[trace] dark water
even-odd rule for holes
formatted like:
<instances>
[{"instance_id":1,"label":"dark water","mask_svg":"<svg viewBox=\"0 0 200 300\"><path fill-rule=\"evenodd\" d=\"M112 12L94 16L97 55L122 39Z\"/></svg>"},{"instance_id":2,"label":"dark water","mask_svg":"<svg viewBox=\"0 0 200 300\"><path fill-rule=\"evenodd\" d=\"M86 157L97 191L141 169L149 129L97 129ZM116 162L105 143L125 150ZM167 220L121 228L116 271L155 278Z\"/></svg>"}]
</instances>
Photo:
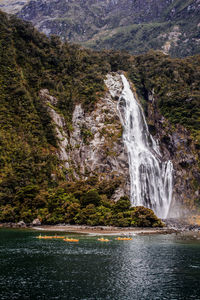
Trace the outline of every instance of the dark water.
<instances>
[{"instance_id":1,"label":"dark water","mask_svg":"<svg viewBox=\"0 0 200 300\"><path fill-rule=\"evenodd\" d=\"M155 300L172 299L200 299L200 241L185 241L173 235L135 236L132 241L114 241L107 243L98 242L96 237L79 236L80 242L76 244L67 243L60 240L40 240L35 238L39 232L23 230L10 230L0 229L0 299L115 299L150 299Z\"/></svg>"}]
</instances>

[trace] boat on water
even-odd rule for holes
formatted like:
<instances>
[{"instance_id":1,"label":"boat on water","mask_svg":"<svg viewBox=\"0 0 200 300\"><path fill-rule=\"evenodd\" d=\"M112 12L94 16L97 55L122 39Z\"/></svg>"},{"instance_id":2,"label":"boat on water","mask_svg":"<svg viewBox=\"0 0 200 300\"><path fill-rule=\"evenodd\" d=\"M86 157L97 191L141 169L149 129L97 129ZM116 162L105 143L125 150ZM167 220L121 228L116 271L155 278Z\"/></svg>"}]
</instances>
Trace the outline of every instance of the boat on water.
<instances>
[{"instance_id":1,"label":"boat on water","mask_svg":"<svg viewBox=\"0 0 200 300\"><path fill-rule=\"evenodd\" d=\"M123 241L126 240L124 241L132 240L132 238L130 237L118 237L114 239L117 240Z\"/></svg>"},{"instance_id":2,"label":"boat on water","mask_svg":"<svg viewBox=\"0 0 200 300\"><path fill-rule=\"evenodd\" d=\"M61 239L66 242L79 242L79 239L69 238L68 238L64 236L60 236L54 235L56 236L51 236L43 235L45 236L40 235L35 238L42 239ZM116 238L115 239L115 240L124 241L132 240L132 238L130 237L118 237ZM111 240L103 238L98 238L97 240L101 242L108 242Z\"/></svg>"},{"instance_id":3,"label":"boat on water","mask_svg":"<svg viewBox=\"0 0 200 300\"><path fill-rule=\"evenodd\" d=\"M64 238L66 239L63 239L63 241L68 242L79 242L79 239L68 238Z\"/></svg>"},{"instance_id":4,"label":"boat on water","mask_svg":"<svg viewBox=\"0 0 200 300\"><path fill-rule=\"evenodd\" d=\"M58 235L52 236L46 236L48 235L44 236L40 235L35 238L42 239L63 239L66 237L64 236L56 236Z\"/></svg>"},{"instance_id":5,"label":"boat on water","mask_svg":"<svg viewBox=\"0 0 200 300\"><path fill-rule=\"evenodd\" d=\"M58 235L53 236L49 236L45 235L45 236L40 235L35 238L42 239L61 239L67 242L79 242L79 239L68 238L65 236L56 236Z\"/></svg>"},{"instance_id":6,"label":"boat on water","mask_svg":"<svg viewBox=\"0 0 200 300\"><path fill-rule=\"evenodd\" d=\"M98 241L105 242L109 242L109 239L99 238L98 237Z\"/></svg>"},{"instance_id":7,"label":"boat on water","mask_svg":"<svg viewBox=\"0 0 200 300\"><path fill-rule=\"evenodd\" d=\"M52 236L44 236L40 235L35 238L42 239L52 239L54 237Z\"/></svg>"}]
</instances>

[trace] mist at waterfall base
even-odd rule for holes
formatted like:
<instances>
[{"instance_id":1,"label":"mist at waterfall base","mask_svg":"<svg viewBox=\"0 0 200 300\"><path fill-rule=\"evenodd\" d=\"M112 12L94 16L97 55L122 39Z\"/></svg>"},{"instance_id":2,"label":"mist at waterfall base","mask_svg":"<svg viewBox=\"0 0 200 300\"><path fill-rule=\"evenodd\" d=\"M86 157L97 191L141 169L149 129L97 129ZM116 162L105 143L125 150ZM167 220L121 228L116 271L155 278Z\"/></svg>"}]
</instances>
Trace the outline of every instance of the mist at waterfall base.
<instances>
[{"instance_id":1,"label":"mist at waterfall base","mask_svg":"<svg viewBox=\"0 0 200 300\"><path fill-rule=\"evenodd\" d=\"M112 241L108 243L97 242L97 237L85 236L76 236L80 239L79 243L73 244L67 243L61 240L43 240L35 239L39 232L26 230L0 229L0 300L31 299L70 299L103 300L107 299L124 300L146 300L175 299L179 300L200 299L200 240L184 240L176 235L134 236L132 241L117 241L109 237ZM50 235L55 234L51 231Z\"/></svg>"},{"instance_id":2,"label":"mist at waterfall base","mask_svg":"<svg viewBox=\"0 0 200 300\"><path fill-rule=\"evenodd\" d=\"M118 109L123 127L123 139L127 149L129 162L130 184L130 198L133 206L144 206L153 209L157 216L164 219L168 217L170 206L172 200L173 182L173 166L171 161L162 161L161 153L160 153L158 145L149 132L142 109L135 97L125 76L121 75L123 86L123 90L118 103Z\"/></svg>"}]
</instances>

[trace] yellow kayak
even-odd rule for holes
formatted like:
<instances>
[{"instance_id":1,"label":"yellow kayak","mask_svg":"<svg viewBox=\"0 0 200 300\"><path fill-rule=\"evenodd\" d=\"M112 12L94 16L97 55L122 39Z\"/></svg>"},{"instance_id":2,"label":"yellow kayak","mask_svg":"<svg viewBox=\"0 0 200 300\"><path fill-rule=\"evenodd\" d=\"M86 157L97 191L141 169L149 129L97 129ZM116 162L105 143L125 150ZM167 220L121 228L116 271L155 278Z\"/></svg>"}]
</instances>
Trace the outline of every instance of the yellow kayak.
<instances>
[{"instance_id":1,"label":"yellow kayak","mask_svg":"<svg viewBox=\"0 0 200 300\"><path fill-rule=\"evenodd\" d=\"M52 239L54 237L50 236L43 236L39 235L41 236L37 236L37 238L42 239Z\"/></svg>"},{"instance_id":2,"label":"yellow kayak","mask_svg":"<svg viewBox=\"0 0 200 300\"><path fill-rule=\"evenodd\" d=\"M57 235L53 236L44 236L40 235L36 237L39 239L63 239L66 237L64 236L55 236Z\"/></svg>"},{"instance_id":3,"label":"yellow kayak","mask_svg":"<svg viewBox=\"0 0 200 300\"><path fill-rule=\"evenodd\" d=\"M63 239L63 241L70 242L79 242L79 239L78 239L67 238Z\"/></svg>"},{"instance_id":4,"label":"yellow kayak","mask_svg":"<svg viewBox=\"0 0 200 300\"><path fill-rule=\"evenodd\" d=\"M98 241L105 242L109 242L109 239L99 238Z\"/></svg>"},{"instance_id":5,"label":"yellow kayak","mask_svg":"<svg viewBox=\"0 0 200 300\"><path fill-rule=\"evenodd\" d=\"M128 237L119 237L115 238L115 240L132 240L132 238Z\"/></svg>"}]
</instances>

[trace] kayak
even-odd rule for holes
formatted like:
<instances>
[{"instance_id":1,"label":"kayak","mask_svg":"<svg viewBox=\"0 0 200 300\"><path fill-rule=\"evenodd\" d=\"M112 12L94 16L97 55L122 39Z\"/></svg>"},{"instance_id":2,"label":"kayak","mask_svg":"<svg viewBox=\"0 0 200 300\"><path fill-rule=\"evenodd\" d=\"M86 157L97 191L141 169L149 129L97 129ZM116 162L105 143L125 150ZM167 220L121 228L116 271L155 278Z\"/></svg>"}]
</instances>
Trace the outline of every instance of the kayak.
<instances>
[{"instance_id":1,"label":"kayak","mask_svg":"<svg viewBox=\"0 0 200 300\"><path fill-rule=\"evenodd\" d=\"M98 241L105 242L109 242L109 239L99 238Z\"/></svg>"},{"instance_id":2,"label":"kayak","mask_svg":"<svg viewBox=\"0 0 200 300\"><path fill-rule=\"evenodd\" d=\"M38 236L35 238L44 239L52 239L54 237L50 236L40 236L42 235Z\"/></svg>"},{"instance_id":3,"label":"kayak","mask_svg":"<svg viewBox=\"0 0 200 300\"><path fill-rule=\"evenodd\" d=\"M128 240L132 240L132 238L128 237L118 237L114 239L117 240L126 240L124 241Z\"/></svg>"},{"instance_id":4,"label":"kayak","mask_svg":"<svg viewBox=\"0 0 200 300\"><path fill-rule=\"evenodd\" d=\"M63 241L70 242L79 242L79 239L78 239L67 238L63 239Z\"/></svg>"}]
</instances>

